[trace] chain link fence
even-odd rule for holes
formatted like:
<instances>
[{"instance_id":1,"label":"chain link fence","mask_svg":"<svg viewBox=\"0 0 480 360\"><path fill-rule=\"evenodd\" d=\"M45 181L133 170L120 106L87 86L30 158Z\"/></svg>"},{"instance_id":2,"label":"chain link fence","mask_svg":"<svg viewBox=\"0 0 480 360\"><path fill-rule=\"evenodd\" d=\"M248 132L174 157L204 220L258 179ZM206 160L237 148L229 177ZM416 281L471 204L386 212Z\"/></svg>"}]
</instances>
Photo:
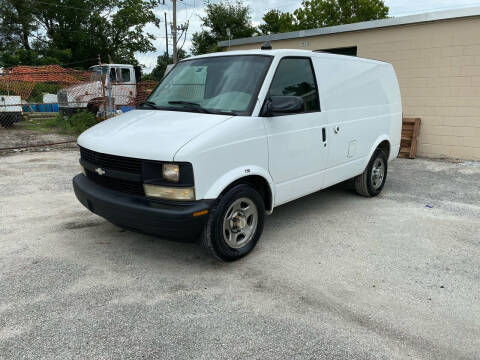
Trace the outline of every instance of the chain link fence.
<instances>
[{"instance_id":1,"label":"chain link fence","mask_svg":"<svg viewBox=\"0 0 480 360\"><path fill-rule=\"evenodd\" d=\"M142 82L133 67L128 65L101 65L93 67L86 71L82 71L64 68L56 65L35 67L20 66L0 70L0 126L5 127L12 127L15 123L30 117L43 118L49 118L59 113L68 116L80 111L85 111L93 113L99 121L131 110L143 102L156 85L156 82Z\"/></svg>"}]
</instances>

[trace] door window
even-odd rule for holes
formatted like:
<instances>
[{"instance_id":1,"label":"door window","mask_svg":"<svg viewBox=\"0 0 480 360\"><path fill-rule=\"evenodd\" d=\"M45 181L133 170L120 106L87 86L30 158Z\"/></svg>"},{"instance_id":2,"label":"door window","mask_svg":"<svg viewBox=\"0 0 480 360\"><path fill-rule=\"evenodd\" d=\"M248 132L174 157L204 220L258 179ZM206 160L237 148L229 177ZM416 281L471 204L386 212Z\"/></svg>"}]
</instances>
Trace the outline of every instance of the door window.
<instances>
[{"instance_id":1,"label":"door window","mask_svg":"<svg viewBox=\"0 0 480 360\"><path fill-rule=\"evenodd\" d=\"M320 107L318 95L318 91L311 62L309 58L285 58L280 61L269 89L268 96L297 96L302 98L304 103L304 109L299 113L306 112L311 112L320 111Z\"/></svg>"},{"instance_id":2,"label":"door window","mask_svg":"<svg viewBox=\"0 0 480 360\"><path fill-rule=\"evenodd\" d=\"M130 69L128 68L121 68L121 79L120 77L119 81L124 82L126 83L131 81L130 73Z\"/></svg>"},{"instance_id":3,"label":"door window","mask_svg":"<svg viewBox=\"0 0 480 360\"><path fill-rule=\"evenodd\" d=\"M112 83L117 81L117 75L116 68L110 68L110 79Z\"/></svg>"}]
</instances>

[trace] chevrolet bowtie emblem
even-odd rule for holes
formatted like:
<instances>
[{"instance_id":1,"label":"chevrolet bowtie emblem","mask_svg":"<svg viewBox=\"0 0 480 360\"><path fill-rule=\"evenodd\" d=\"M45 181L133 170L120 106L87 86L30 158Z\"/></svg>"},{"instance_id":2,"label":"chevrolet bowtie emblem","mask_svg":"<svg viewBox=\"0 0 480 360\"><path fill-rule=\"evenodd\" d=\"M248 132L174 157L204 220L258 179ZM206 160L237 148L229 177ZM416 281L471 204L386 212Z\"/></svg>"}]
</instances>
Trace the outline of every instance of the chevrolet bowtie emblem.
<instances>
[{"instance_id":1,"label":"chevrolet bowtie emblem","mask_svg":"<svg viewBox=\"0 0 480 360\"><path fill-rule=\"evenodd\" d=\"M101 176L105 174L105 170L104 170L101 168L96 168L95 171L97 174Z\"/></svg>"}]
</instances>

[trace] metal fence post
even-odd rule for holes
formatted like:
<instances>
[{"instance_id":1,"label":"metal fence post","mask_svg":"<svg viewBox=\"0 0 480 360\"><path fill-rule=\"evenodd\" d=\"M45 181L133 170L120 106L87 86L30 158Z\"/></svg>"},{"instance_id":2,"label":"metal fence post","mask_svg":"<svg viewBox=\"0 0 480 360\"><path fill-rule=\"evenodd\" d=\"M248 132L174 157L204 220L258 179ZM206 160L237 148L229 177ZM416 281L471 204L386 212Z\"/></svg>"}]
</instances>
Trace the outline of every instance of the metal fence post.
<instances>
[{"instance_id":1,"label":"metal fence post","mask_svg":"<svg viewBox=\"0 0 480 360\"><path fill-rule=\"evenodd\" d=\"M114 116L113 107L112 85L112 81L110 80L111 81L107 81L107 104L108 108L107 113L108 115L106 116L110 117Z\"/></svg>"}]
</instances>

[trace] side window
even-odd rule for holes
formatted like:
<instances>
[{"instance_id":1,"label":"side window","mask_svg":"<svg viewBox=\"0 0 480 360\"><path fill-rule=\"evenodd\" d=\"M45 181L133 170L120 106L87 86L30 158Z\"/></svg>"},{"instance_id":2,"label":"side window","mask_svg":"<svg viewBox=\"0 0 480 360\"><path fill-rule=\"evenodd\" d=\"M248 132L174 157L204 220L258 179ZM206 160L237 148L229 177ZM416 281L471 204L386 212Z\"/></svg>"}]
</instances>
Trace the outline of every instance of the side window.
<instances>
[{"instance_id":1,"label":"side window","mask_svg":"<svg viewBox=\"0 0 480 360\"><path fill-rule=\"evenodd\" d=\"M114 67L110 68L110 78L111 82L116 82L117 80L117 75L116 68L112 68Z\"/></svg>"},{"instance_id":2,"label":"side window","mask_svg":"<svg viewBox=\"0 0 480 360\"><path fill-rule=\"evenodd\" d=\"M129 82L131 81L130 69L128 68L121 68L121 79L120 77L119 81L128 83Z\"/></svg>"},{"instance_id":3,"label":"side window","mask_svg":"<svg viewBox=\"0 0 480 360\"><path fill-rule=\"evenodd\" d=\"M320 111L318 92L310 59L304 58L285 58L280 61L269 89L268 96L298 96L303 98L304 104L304 112L311 112Z\"/></svg>"}]
</instances>

